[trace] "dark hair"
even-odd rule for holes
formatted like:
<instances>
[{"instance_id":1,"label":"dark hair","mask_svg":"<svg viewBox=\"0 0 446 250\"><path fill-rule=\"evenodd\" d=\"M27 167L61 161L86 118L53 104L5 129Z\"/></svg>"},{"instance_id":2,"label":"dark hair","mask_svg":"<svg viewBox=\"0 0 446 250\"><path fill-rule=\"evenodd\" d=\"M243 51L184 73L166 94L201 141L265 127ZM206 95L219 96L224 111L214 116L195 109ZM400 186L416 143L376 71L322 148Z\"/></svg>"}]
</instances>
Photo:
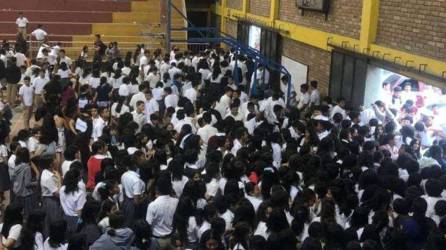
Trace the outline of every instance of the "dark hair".
<instances>
[{"instance_id":1,"label":"dark hair","mask_svg":"<svg viewBox=\"0 0 446 250\"><path fill-rule=\"evenodd\" d=\"M4 212L3 225L1 232L0 232L3 237L7 239L9 235L10 228L15 225L23 223L23 219L22 214L23 207L17 204L11 204L6 207L6 208Z\"/></svg>"},{"instance_id":2,"label":"dark hair","mask_svg":"<svg viewBox=\"0 0 446 250\"><path fill-rule=\"evenodd\" d=\"M146 220L142 219L136 221L132 228L135 234L135 237L132 245L141 250L149 250L150 248L151 243L152 239L152 232L151 227Z\"/></svg>"},{"instance_id":3,"label":"dark hair","mask_svg":"<svg viewBox=\"0 0 446 250\"><path fill-rule=\"evenodd\" d=\"M78 151L79 153L79 149L76 145L70 144L72 145L68 145L64 152L64 156L65 160L72 161L75 159L75 156Z\"/></svg>"},{"instance_id":4,"label":"dark hair","mask_svg":"<svg viewBox=\"0 0 446 250\"><path fill-rule=\"evenodd\" d=\"M170 180L171 179L169 179L165 177L160 177L162 178L159 178L156 184L156 189L160 194L165 195L169 195L171 192L172 188L172 184Z\"/></svg>"},{"instance_id":5,"label":"dark hair","mask_svg":"<svg viewBox=\"0 0 446 250\"><path fill-rule=\"evenodd\" d=\"M125 217L122 213L122 212L117 211L119 212L113 213L109 216L110 225L111 229L108 232L109 235L113 236L117 233L116 232L115 230L123 227L125 222Z\"/></svg>"},{"instance_id":6,"label":"dark hair","mask_svg":"<svg viewBox=\"0 0 446 250\"><path fill-rule=\"evenodd\" d=\"M29 152L27 148L21 148L17 151L16 155L16 159L15 164L18 165L22 163L29 163L30 161L30 156Z\"/></svg>"},{"instance_id":7,"label":"dark hair","mask_svg":"<svg viewBox=\"0 0 446 250\"><path fill-rule=\"evenodd\" d=\"M78 191L79 189L78 185L80 177L80 172L78 169L74 168L70 168L70 169L65 175L63 180L63 184L65 187L65 188L64 192L67 194L73 193Z\"/></svg>"},{"instance_id":8,"label":"dark hair","mask_svg":"<svg viewBox=\"0 0 446 250\"><path fill-rule=\"evenodd\" d=\"M42 233L43 231L43 222L45 217L45 213L41 210L35 210L30 213L28 217L25 225L22 230L20 235L20 239L21 245L19 249L27 250L32 249L34 249L35 245L35 234L38 232Z\"/></svg>"},{"instance_id":9,"label":"dark hair","mask_svg":"<svg viewBox=\"0 0 446 250\"><path fill-rule=\"evenodd\" d=\"M66 221L62 220L57 220L59 221L55 221L50 224L49 233L49 245L53 248L57 248L61 246L61 245L65 243L65 236L67 228L67 224Z\"/></svg>"}]
</instances>

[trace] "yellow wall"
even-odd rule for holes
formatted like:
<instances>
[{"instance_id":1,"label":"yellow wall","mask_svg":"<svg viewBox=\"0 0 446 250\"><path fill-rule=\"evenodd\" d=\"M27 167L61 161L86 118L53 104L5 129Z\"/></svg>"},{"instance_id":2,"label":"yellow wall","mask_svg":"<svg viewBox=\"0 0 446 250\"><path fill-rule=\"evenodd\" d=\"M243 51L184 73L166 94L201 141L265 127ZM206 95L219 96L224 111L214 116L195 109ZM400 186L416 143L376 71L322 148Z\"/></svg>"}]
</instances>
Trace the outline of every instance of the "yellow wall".
<instances>
[{"instance_id":1,"label":"yellow wall","mask_svg":"<svg viewBox=\"0 0 446 250\"><path fill-rule=\"evenodd\" d=\"M386 47L375 43L378 22L379 10L379 0L363 0L361 23L360 38L356 39L349 37L336 34L279 20L278 14L279 0L271 0L271 8L269 17L259 16L248 12L249 0L243 0L243 7L241 10L229 8L226 2L232 0L222 0L214 6L214 12L221 17L221 30L227 33L226 24L226 20L236 20L240 19L247 20L265 26L271 27L280 31L281 35L287 38L321 49L328 51L332 50L331 44L339 47L344 46L346 49L355 51L356 53L379 57L381 59L391 62L395 61L401 65L407 65L418 70L420 65L425 65L424 72L430 75L441 78L446 69L446 62Z\"/></svg>"}]
</instances>

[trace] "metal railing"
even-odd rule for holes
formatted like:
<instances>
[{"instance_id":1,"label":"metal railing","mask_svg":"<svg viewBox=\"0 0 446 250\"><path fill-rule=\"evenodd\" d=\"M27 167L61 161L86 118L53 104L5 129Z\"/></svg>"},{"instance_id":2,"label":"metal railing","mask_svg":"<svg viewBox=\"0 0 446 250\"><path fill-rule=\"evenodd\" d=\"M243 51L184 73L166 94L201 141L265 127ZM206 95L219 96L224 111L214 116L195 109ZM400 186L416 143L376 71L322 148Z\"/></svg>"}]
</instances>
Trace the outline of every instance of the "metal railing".
<instances>
[{"instance_id":1,"label":"metal railing","mask_svg":"<svg viewBox=\"0 0 446 250\"><path fill-rule=\"evenodd\" d=\"M287 106L290 102L291 90L291 75L287 69L281 64L270 59L263 55L260 51L241 43L235 38L230 35L211 27L197 27L191 22L188 19L177 7L172 4L171 0L168 0L168 12L169 16L168 21L169 22L167 32L168 33L167 40L168 48L170 48L171 39L170 32L173 30L181 30L193 32L197 32L200 37L188 38L185 42L195 44L218 44L223 43L235 50L235 55L245 55L251 59L254 63L253 71L255 75L258 66L263 66L271 70L276 71L283 75L287 76L288 80L286 98ZM181 15L187 23L189 27L185 27L180 29L172 29L170 24L171 20L171 13L172 9ZM254 90L257 89L257 77L253 77L254 81L250 88ZM234 79L238 79L238 70L234 70ZM235 60L235 68L238 68L237 64L238 60ZM252 95L252 90L248 92ZM180 42L179 40L174 42Z\"/></svg>"}]
</instances>

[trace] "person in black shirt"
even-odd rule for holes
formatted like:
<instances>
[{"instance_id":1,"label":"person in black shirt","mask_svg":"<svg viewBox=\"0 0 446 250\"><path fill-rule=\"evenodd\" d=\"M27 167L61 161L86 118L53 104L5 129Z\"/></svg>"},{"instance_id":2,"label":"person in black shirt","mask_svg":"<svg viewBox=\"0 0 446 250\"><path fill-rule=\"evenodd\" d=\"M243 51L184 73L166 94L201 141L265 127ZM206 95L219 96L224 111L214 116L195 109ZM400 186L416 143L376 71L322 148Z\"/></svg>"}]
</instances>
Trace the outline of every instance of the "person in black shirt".
<instances>
[{"instance_id":1,"label":"person in black shirt","mask_svg":"<svg viewBox=\"0 0 446 250\"><path fill-rule=\"evenodd\" d=\"M56 75L54 75L54 77L45 85L44 90L44 101L47 105L48 109L55 109L59 106L60 98L62 91L62 87L60 81L60 76ZM50 111L52 110L49 110L51 113L55 113Z\"/></svg>"},{"instance_id":2,"label":"person in black shirt","mask_svg":"<svg viewBox=\"0 0 446 250\"><path fill-rule=\"evenodd\" d=\"M96 34L95 37L96 39L94 44L95 50L94 61L97 62L102 62L102 58L106 55L105 54L107 47L103 42L101 39L101 36L98 34Z\"/></svg>"},{"instance_id":3,"label":"person in black shirt","mask_svg":"<svg viewBox=\"0 0 446 250\"><path fill-rule=\"evenodd\" d=\"M6 74L5 74L7 85L7 100L11 107L15 107L17 105L15 105L17 94L17 85L19 82L21 78L21 72L20 68L16 65L16 58L12 57L14 58L11 58L6 69Z\"/></svg>"}]
</instances>

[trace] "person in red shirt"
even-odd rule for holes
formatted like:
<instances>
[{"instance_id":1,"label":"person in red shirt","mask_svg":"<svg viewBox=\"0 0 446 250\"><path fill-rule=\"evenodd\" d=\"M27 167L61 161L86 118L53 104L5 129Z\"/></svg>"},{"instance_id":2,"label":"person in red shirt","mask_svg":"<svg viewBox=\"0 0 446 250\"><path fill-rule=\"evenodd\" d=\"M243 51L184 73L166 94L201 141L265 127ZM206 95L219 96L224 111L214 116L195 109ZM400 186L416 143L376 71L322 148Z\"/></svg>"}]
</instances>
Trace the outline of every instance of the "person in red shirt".
<instances>
[{"instance_id":1,"label":"person in red shirt","mask_svg":"<svg viewBox=\"0 0 446 250\"><path fill-rule=\"evenodd\" d=\"M92 190L94 189L96 184L95 182L95 178L98 172L100 172L101 168L101 163L104 158L106 158L107 148L107 146L103 141L99 140L92 144L92 154L93 154L89 159L87 163L88 173L88 179L86 187L87 189Z\"/></svg>"}]
</instances>

